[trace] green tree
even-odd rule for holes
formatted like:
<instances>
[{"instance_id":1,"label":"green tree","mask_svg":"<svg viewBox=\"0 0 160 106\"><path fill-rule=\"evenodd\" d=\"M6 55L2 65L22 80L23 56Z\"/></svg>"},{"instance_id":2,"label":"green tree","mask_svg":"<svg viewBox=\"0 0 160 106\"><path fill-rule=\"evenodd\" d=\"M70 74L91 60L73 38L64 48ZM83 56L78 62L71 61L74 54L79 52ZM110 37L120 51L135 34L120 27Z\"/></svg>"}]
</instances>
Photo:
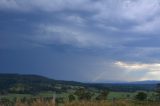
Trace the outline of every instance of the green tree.
<instances>
[{"instance_id":1,"label":"green tree","mask_svg":"<svg viewBox=\"0 0 160 106\"><path fill-rule=\"evenodd\" d=\"M156 95L158 100L160 100L160 83L156 85L156 92L157 94Z\"/></svg>"},{"instance_id":2,"label":"green tree","mask_svg":"<svg viewBox=\"0 0 160 106\"><path fill-rule=\"evenodd\" d=\"M76 99L74 95L70 94L68 97L70 102L74 101Z\"/></svg>"},{"instance_id":3,"label":"green tree","mask_svg":"<svg viewBox=\"0 0 160 106\"><path fill-rule=\"evenodd\" d=\"M106 100L109 93L109 91L108 90L105 90L101 91L101 92L96 98L96 100Z\"/></svg>"},{"instance_id":4,"label":"green tree","mask_svg":"<svg viewBox=\"0 0 160 106\"><path fill-rule=\"evenodd\" d=\"M142 101L146 99L147 98L147 94L144 92L138 92L136 96L135 97L136 99Z\"/></svg>"},{"instance_id":5,"label":"green tree","mask_svg":"<svg viewBox=\"0 0 160 106\"><path fill-rule=\"evenodd\" d=\"M56 103L64 103L64 98L62 97L58 97L60 98L56 98L55 102L56 100Z\"/></svg>"},{"instance_id":6,"label":"green tree","mask_svg":"<svg viewBox=\"0 0 160 106\"><path fill-rule=\"evenodd\" d=\"M79 97L85 93L85 89L84 88L80 88L75 91L75 95L77 95Z\"/></svg>"},{"instance_id":7,"label":"green tree","mask_svg":"<svg viewBox=\"0 0 160 106\"><path fill-rule=\"evenodd\" d=\"M91 100L92 96L92 93L91 93L87 91L88 92L86 92L82 95L81 99L86 100Z\"/></svg>"},{"instance_id":8,"label":"green tree","mask_svg":"<svg viewBox=\"0 0 160 106\"><path fill-rule=\"evenodd\" d=\"M85 89L84 88L80 88L75 91L75 95L77 95L79 100L90 100L92 97L92 93L91 93Z\"/></svg>"}]
</instances>

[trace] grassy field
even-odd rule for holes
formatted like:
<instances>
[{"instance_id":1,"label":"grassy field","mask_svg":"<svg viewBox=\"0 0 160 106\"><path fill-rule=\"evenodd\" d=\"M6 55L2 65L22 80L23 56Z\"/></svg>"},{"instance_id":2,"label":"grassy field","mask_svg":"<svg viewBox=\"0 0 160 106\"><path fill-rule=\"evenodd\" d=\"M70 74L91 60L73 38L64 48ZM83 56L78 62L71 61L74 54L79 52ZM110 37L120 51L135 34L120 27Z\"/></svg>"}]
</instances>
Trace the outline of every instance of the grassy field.
<instances>
[{"instance_id":1,"label":"grassy field","mask_svg":"<svg viewBox=\"0 0 160 106\"><path fill-rule=\"evenodd\" d=\"M74 102L69 102L68 99L68 95L72 93L71 92L67 93L62 93L56 94L56 96L57 98L62 97L64 98L64 102L59 104L53 103L53 100L51 99L48 101L41 99L46 97L50 97L52 98L55 93L56 92L42 92L36 95L26 94L11 94L5 95L0 97L2 99L7 99L12 101L16 98L17 99L15 103L11 105L4 105L0 104L0 106L160 106L160 102L146 101L136 101L134 98L136 94L136 91L135 93L125 92L110 92L108 96L107 100L103 101L97 101L94 99L92 99L88 101L81 101L81 102L77 100L73 101ZM29 99L30 98L36 98L35 100L28 103L29 102L25 102L19 101L20 99L24 98L24 97ZM148 97L152 98L152 94L153 95L155 94L152 92L148 92ZM98 93L96 94L95 92L95 96L99 94ZM115 98L115 100L112 99Z\"/></svg>"},{"instance_id":2,"label":"grassy field","mask_svg":"<svg viewBox=\"0 0 160 106\"><path fill-rule=\"evenodd\" d=\"M51 97L56 96L57 98L61 97L66 98L68 98L69 93L65 93L55 94L55 92L42 92L36 95L26 94L9 94L0 96L1 99L6 99L13 100L15 98L19 99L26 98L40 98Z\"/></svg>"},{"instance_id":3,"label":"grassy field","mask_svg":"<svg viewBox=\"0 0 160 106\"><path fill-rule=\"evenodd\" d=\"M72 94L70 93L63 93L55 94L55 92L42 92L36 95L26 94L9 94L1 96L0 97L1 98L3 98L11 100L15 98L16 98L20 99L25 97L26 98L32 98L30 97L36 98L43 97L41 98L46 97L51 97L56 96L58 99L58 97L62 97L66 99L67 99L69 94ZM107 99L110 100L114 98L119 99L133 99L136 94L136 91L135 93L125 92L110 92ZM153 94L155 93L151 92L146 93L148 94L148 97L152 97L152 95L155 95ZM97 93L96 93L95 96L99 94Z\"/></svg>"}]
</instances>

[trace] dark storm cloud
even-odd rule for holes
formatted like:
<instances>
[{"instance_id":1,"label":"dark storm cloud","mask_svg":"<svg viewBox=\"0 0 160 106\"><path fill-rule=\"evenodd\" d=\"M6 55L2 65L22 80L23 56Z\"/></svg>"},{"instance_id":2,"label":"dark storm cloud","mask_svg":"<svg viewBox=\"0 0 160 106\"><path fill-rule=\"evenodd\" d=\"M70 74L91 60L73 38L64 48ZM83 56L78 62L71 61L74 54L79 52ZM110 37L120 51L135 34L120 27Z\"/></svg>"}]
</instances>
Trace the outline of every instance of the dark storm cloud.
<instances>
[{"instance_id":1,"label":"dark storm cloud","mask_svg":"<svg viewBox=\"0 0 160 106\"><path fill-rule=\"evenodd\" d=\"M0 0L0 52L0 72L6 72L31 73L44 75L55 78L60 79L77 80L81 81L83 76L83 81L120 80L136 80L151 79L154 75L157 80L156 74L159 72L159 54L160 50L159 35L160 18L159 11L160 9L158 0L144 0L146 1L138 0L66 0ZM156 73L152 72L151 68L157 69ZM118 74L121 70L122 75ZM132 68L137 67L139 68Z\"/></svg>"}]
</instances>

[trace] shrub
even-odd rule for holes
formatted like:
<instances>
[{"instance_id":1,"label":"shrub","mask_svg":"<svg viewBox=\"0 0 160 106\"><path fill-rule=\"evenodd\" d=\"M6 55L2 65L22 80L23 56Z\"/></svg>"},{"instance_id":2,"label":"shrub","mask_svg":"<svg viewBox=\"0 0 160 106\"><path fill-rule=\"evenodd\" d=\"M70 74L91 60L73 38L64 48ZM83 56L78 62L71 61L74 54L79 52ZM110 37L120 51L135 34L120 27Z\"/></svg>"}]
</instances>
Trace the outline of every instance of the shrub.
<instances>
[{"instance_id":1,"label":"shrub","mask_svg":"<svg viewBox=\"0 0 160 106\"><path fill-rule=\"evenodd\" d=\"M71 102L75 100L76 99L74 95L72 95L72 94L68 96L69 100L69 102Z\"/></svg>"},{"instance_id":2,"label":"shrub","mask_svg":"<svg viewBox=\"0 0 160 106\"><path fill-rule=\"evenodd\" d=\"M136 96L135 97L136 99L142 101L146 99L147 98L147 94L144 92L138 92Z\"/></svg>"},{"instance_id":3,"label":"shrub","mask_svg":"<svg viewBox=\"0 0 160 106\"><path fill-rule=\"evenodd\" d=\"M77 95L79 100L90 100L92 97L92 93L91 93L83 88L78 88L80 89L76 90L75 95Z\"/></svg>"},{"instance_id":4,"label":"shrub","mask_svg":"<svg viewBox=\"0 0 160 106\"><path fill-rule=\"evenodd\" d=\"M99 94L96 98L96 100L106 100L109 93L109 91L105 90L103 91L101 91L100 96Z\"/></svg>"}]
</instances>

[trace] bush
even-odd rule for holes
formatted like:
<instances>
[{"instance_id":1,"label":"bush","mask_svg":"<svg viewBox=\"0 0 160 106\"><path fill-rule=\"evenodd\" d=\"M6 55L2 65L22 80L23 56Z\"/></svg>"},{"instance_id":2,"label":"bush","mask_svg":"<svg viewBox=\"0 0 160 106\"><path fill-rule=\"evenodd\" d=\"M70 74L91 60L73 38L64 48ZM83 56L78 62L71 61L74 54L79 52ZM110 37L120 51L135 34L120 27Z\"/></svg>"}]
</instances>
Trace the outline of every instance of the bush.
<instances>
[{"instance_id":1,"label":"bush","mask_svg":"<svg viewBox=\"0 0 160 106\"><path fill-rule=\"evenodd\" d=\"M58 97L60 98L56 98L55 102L56 100L56 103L64 103L64 98L62 97Z\"/></svg>"},{"instance_id":2,"label":"bush","mask_svg":"<svg viewBox=\"0 0 160 106\"><path fill-rule=\"evenodd\" d=\"M109 91L107 90L103 90L105 91L101 91L101 92L96 98L96 100L106 100L109 93Z\"/></svg>"},{"instance_id":3,"label":"bush","mask_svg":"<svg viewBox=\"0 0 160 106\"><path fill-rule=\"evenodd\" d=\"M92 97L93 96L91 92L88 91L83 88L80 88L76 90L75 95L77 95L79 100L90 100Z\"/></svg>"},{"instance_id":4,"label":"bush","mask_svg":"<svg viewBox=\"0 0 160 106\"><path fill-rule=\"evenodd\" d=\"M144 92L138 92L136 96L135 97L136 99L141 101L146 100L147 96L148 95Z\"/></svg>"},{"instance_id":5,"label":"bush","mask_svg":"<svg viewBox=\"0 0 160 106\"><path fill-rule=\"evenodd\" d=\"M72 95L72 94L68 96L69 100L69 102L71 102L75 100L76 99L74 95Z\"/></svg>"}]
</instances>

